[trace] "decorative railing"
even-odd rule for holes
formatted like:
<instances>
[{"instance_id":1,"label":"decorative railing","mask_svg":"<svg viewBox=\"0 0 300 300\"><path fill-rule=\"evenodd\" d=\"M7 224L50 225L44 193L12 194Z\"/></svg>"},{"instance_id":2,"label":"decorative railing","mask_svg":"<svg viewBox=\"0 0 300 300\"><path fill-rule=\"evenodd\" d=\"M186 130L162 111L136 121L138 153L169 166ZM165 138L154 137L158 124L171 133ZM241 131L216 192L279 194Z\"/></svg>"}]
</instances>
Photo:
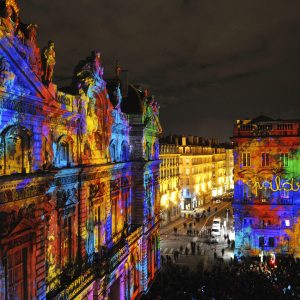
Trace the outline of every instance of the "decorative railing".
<instances>
[{"instance_id":1,"label":"decorative railing","mask_svg":"<svg viewBox=\"0 0 300 300\"><path fill-rule=\"evenodd\" d=\"M94 280L97 273L93 270L94 265L96 271L100 268L95 266L98 265L99 261L96 255L93 255L84 262L81 262L68 267L61 274L54 278L49 282L47 282L47 299L71 299L85 287Z\"/></svg>"},{"instance_id":2,"label":"decorative railing","mask_svg":"<svg viewBox=\"0 0 300 300\"><path fill-rule=\"evenodd\" d=\"M126 238L122 237L111 249L104 251L102 257L97 253L92 254L83 264L82 262L68 268L58 276L52 279L51 282L47 282L48 289L47 292L47 299L69 299L76 298L76 296L97 278L100 278L112 272L129 253L129 249L128 245L130 245L140 237L142 233L142 228L141 226L135 230L128 236Z\"/></svg>"},{"instance_id":3,"label":"decorative railing","mask_svg":"<svg viewBox=\"0 0 300 300\"><path fill-rule=\"evenodd\" d=\"M291 205L293 204L293 200L292 199L284 198L271 199L267 199L261 198L263 199L253 198L245 198L241 199L234 199L234 204L253 205Z\"/></svg>"},{"instance_id":4,"label":"decorative railing","mask_svg":"<svg viewBox=\"0 0 300 300\"><path fill-rule=\"evenodd\" d=\"M135 230L127 237L126 236L126 240L128 244L128 246L132 245L142 234L142 226L141 226Z\"/></svg>"}]
</instances>

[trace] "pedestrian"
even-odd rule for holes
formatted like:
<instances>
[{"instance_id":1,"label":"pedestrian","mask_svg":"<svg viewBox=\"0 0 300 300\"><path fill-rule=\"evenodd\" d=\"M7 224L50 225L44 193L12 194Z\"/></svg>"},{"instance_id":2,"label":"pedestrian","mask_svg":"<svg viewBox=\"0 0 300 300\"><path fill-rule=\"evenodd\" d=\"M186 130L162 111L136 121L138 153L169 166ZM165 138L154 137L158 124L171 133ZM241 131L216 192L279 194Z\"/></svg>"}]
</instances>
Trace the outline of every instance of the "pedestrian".
<instances>
[{"instance_id":1,"label":"pedestrian","mask_svg":"<svg viewBox=\"0 0 300 300\"><path fill-rule=\"evenodd\" d=\"M188 247L186 247L185 250L185 255L188 255L189 251Z\"/></svg>"},{"instance_id":2,"label":"pedestrian","mask_svg":"<svg viewBox=\"0 0 300 300\"><path fill-rule=\"evenodd\" d=\"M180 249L180 253L183 253L183 246L181 244Z\"/></svg>"},{"instance_id":3,"label":"pedestrian","mask_svg":"<svg viewBox=\"0 0 300 300\"><path fill-rule=\"evenodd\" d=\"M200 245L198 243L197 248L197 253L200 254Z\"/></svg>"},{"instance_id":4,"label":"pedestrian","mask_svg":"<svg viewBox=\"0 0 300 300\"><path fill-rule=\"evenodd\" d=\"M222 258L224 255L224 251L225 251L223 247L221 251L222 253Z\"/></svg>"},{"instance_id":5,"label":"pedestrian","mask_svg":"<svg viewBox=\"0 0 300 300\"><path fill-rule=\"evenodd\" d=\"M226 242L227 237L225 233L224 235L224 239Z\"/></svg>"},{"instance_id":6,"label":"pedestrian","mask_svg":"<svg viewBox=\"0 0 300 300\"><path fill-rule=\"evenodd\" d=\"M228 237L227 242L228 247L230 247L230 239Z\"/></svg>"},{"instance_id":7,"label":"pedestrian","mask_svg":"<svg viewBox=\"0 0 300 300\"><path fill-rule=\"evenodd\" d=\"M215 249L214 252L214 259L217 259L217 254Z\"/></svg>"}]
</instances>

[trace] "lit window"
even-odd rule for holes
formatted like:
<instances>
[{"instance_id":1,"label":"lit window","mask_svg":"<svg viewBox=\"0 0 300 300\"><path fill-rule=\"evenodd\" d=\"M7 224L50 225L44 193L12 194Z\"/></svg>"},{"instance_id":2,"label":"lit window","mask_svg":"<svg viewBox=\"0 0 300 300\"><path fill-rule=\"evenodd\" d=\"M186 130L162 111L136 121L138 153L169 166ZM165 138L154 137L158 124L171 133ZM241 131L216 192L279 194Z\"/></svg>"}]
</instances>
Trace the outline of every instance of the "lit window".
<instances>
[{"instance_id":1,"label":"lit window","mask_svg":"<svg viewBox=\"0 0 300 300\"><path fill-rule=\"evenodd\" d=\"M242 165L243 167L248 166L250 166L250 153L248 152L243 152L242 155Z\"/></svg>"},{"instance_id":2,"label":"lit window","mask_svg":"<svg viewBox=\"0 0 300 300\"><path fill-rule=\"evenodd\" d=\"M269 166L270 162L269 157L269 153L262 153L261 160L262 167Z\"/></svg>"},{"instance_id":3,"label":"lit window","mask_svg":"<svg viewBox=\"0 0 300 300\"><path fill-rule=\"evenodd\" d=\"M285 226L288 227L290 226L290 221L291 220L287 219L285 221Z\"/></svg>"},{"instance_id":4,"label":"lit window","mask_svg":"<svg viewBox=\"0 0 300 300\"><path fill-rule=\"evenodd\" d=\"M288 165L288 153L280 153L280 165L283 167L287 167Z\"/></svg>"}]
</instances>

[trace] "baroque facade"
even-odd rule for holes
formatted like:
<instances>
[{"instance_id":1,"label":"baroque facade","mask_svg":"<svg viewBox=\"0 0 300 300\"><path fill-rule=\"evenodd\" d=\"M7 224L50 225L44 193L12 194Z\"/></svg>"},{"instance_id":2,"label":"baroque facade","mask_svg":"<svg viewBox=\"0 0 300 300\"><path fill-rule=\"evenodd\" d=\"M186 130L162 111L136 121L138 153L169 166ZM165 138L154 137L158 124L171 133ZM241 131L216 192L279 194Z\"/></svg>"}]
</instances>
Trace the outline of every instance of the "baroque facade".
<instances>
[{"instance_id":1,"label":"baroque facade","mask_svg":"<svg viewBox=\"0 0 300 300\"><path fill-rule=\"evenodd\" d=\"M116 77L110 80L104 80L100 52L95 52L76 66L71 86L60 92L52 82L55 60L55 45L51 40L41 55L36 39L36 24L22 24L17 3L11 0L3 2L0 30L0 271L0 299L137 299L148 290L160 267L159 236L159 149L158 135L161 131L158 113L159 108L155 98L149 96L146 90L122 80L120 67L117 68Z\"/></svg>"},{"instance_id":2,"label":"baroque facade","mask_svg":"<svg viewBox=\"0 0 300 300\"><path fill-rule=\"evenodd\" d=\"M234 144L234 202L235 246L236 255L260 255L293 254L296 258L300 256L299 212L300 208L300 171L299 167L300 125L300 120L274 120L268 117L261 116L251 120L238 120L234 126L233 140Z\"/></svg>"}]
</instances>

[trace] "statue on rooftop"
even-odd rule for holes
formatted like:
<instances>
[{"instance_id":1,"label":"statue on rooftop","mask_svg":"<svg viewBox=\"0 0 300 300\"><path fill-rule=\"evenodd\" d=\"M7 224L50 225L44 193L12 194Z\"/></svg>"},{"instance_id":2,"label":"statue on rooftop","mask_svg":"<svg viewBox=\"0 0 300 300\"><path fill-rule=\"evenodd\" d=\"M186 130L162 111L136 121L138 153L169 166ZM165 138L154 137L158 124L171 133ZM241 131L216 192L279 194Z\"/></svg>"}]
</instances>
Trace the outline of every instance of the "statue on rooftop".
<instances>
[{"instance_id":1,"label":"statue on rooftop","mask_svg":"<svg viewBox=\"0 0 300 300\"><path fill-rule=\"evenodd\" d=\"M3 15L0 20L0 29L1 29L9 36L14 36L18 25L18 20L15 10L14 12L13 6L9 5L6 4Z\"/></svg>"},{"instance_id":2,"label":"statue on rooftop","mask_svg":"<svg viewBox=\"0 0 300 300\"><path fill-rule=\"evenodd\" d=\"M43 71L42 70L41 55L40 50L37 43L37 37L36 39L37 33L37 27L39 27L35 24L29 24L26 28L26 45L28 46L29 52L28 59L33 71L38 77L40 79L41 79Z\"/></svg>"},{"instance_id":3,"label":"statue on rooftop","mask_svg":"<svg viewBox=\"0 0 300 300\"><path fill-rule=\"evenodd\" d=\"M44 79L45 83L50 84L48 83L52 82L53 76L54 67L56 62L56 56L54 47L54 43L53 41L49 41L48 43L48 47L44 50L43 54L44 62Z\"/></svg>"}]
</instances>

